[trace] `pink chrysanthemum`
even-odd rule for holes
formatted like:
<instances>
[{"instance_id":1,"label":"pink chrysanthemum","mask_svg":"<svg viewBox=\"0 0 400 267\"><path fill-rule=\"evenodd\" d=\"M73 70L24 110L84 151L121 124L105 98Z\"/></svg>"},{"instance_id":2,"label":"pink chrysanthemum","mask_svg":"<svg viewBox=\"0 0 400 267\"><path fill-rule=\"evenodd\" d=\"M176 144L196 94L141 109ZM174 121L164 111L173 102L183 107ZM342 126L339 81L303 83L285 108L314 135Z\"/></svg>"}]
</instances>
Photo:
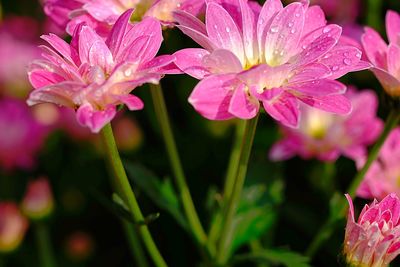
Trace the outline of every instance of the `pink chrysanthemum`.
<instances>
[{"instance_id":1,"label":"pink chrysanthemum","mask_svg":"<svg viewBox=\"0 0 400 267\"><path fill-rule=\"evenodd\" d=\"M400 227L399 223L400 211L400 201L396 194L390 194L384 198L381 202L374 200L370 206L366 205L361 213L357 222L354 217L354 207L350 196L346 195L350 207L349 210L345 235L344 248L344 252L348 266L385 267L400 253Z\"/></svg>"},{"instance_id":2,"label":"pink chrysanthemum","mask_svg":"<svg viewBox=\"0 0 400 267\"><path fill-rule=\"evenodd\" d=\"M388 194L392 192L400 193L400 128L396 128L390 133L383 146L376 161L372 164L359 188L358 187L357 195L364 198L376 198L379 200L384 198ZM359 169L365 164L365 158L358 163Z\"/></svg>"},{"instance_id":3,"label":"pink chrysanthemum","mask_svg":"<svg viewBox=\"0 0 400 267\"><path fill-rule=\"evenodd\" d=\"M75 27L80 23L85 22L93 28L102 36L107 35L112 26L117 20L119 16L127 10L133 8L135 9L132 19L138 21L145 17L150 16L156 18L165 25L171 25L174 21L172 12L176 10L183 10L195 15L200 12L204 5L204 0L66 0L46 0L44 6L45 13L70 34L74 32Z\"/></svg>"},{"instance_id":4,"label":"pink chrysanthemum","mask_svg":"<svg viewBox=\"0 0 400 267\"><path fill-rule=\"evenodd\" d=\"M335 160L342 154L356 161L366 157L367 150L366 146L371 144L375 141L382 129L383 122L377 116L378 100L376 94L372 91L365 91L357 92L355 89L347 91L346 95L350 100L353 106L353 112L346 116L340 116L315 109L302 105L301 109L302 113L302 118L300 124L299 129L294 129L286 127L282 127L283 139L274 145L269 153L272 160L285 160L296 155L306 159L315 157L320 160L327 161Z\"/></svg>"},{"instance_id":5,"label":"pink chrysanthemum","mask_svg":"<svg viewBox=\"0 0 400 267\"><path fill-rule=\"evenodd\" d=\"M399 97L400 95L400 20L400 15L394 11L388 11L386 15L386 29L389 42L389 46L375 30L369 27L365 27L365 32L362 37L362 44L368 58L373 65L371 69L387 93L392 96Z\"/></svg>"},{"instance_id":6,"label":"pink chrysanthemum","mask_svg":"<svg viewBox=\"0 0 400 267\"><path fill-rule=\"evenodd\" d=\"M33 167L36 160L36 156L41 148L47 135L47 129L36 120L29 109L23 101L15 99L0 99L0 129L4 129L0 133L0 168L8 170L16 168L29 169Z\"/></svg>"},{"instance_id":7,"label":"pink chrysanthemum","mask_svg":"<svg viewBox=\"0 0 400 267\"><path fill-rule=\"evenodd\" d=\"M90 26L80 24L74 34L70 45L55 35L50 34L42 37L53 47L43 47L45 60L34 61L30 66L29 78L35 90L31 94L27 103L31 105L48 102L77 109L77 119L79 123L90 128L92 132L99 132L102 127L113 119L116 113L116 106L123 103L131 110L143 109L143 102L137 97L129 93L136 87L148 82L157 83L162 78L163 72L162 68L173 62L173 57L168 55L155 57L161 45L162 40L161 25L157 20L149 17L138 23L134 24L128 23L133 10L129 10L120 17L105 42Z\"/></svg>"},{"instance_id":8,"label":"pink chrysanthemum","mask_svg":"<svg viewBox=\"0 0 400 267\"><path fill-rule=\"evenodd\" d=\"M183 49L175 54L177 58L176 64L181 70L194 77L202 80L196 87L188 100L200 114L209 119L216 120L223 120L236 117L244 119L252 118L258 113L261 101L265 109L272 117L286 125L294 127L298 125L299 111L298 105L300 101L317 108L334 113L346 114L351 111L351 104L343 95L346 89L343 84L334 80L349 72L365 68L369 66L360 61L361 51L353 46L337 45L341 34L341 28L336 25L326 25L325 15L318 6L309 7L306 0L301 3L292 3L284 8L280 0L268 0L261 9L245 0L225 1L210 0L207 4L206 15L206 24L187 13L176 12L175 18L180 23L179 28L204 48Z\"/></svg>"}]
</instances>

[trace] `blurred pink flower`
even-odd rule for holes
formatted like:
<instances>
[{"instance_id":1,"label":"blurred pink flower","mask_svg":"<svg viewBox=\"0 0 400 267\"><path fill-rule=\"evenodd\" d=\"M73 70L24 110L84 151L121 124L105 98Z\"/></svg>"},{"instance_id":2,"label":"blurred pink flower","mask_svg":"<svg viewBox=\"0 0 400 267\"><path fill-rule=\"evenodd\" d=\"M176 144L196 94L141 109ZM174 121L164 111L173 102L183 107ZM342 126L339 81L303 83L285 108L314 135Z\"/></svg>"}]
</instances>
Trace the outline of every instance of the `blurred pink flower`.
<instances>
[{"instance_id":1,"label":"blurred pink flower","mask_svg":"<svg viewBox=\"0 0 400 267\"><path fill-rule=\"evenodd\" d=\"M35 220L42 219L50 215L54 208L54 202L51 188L49 182L47 178L42 177L36 180L29 182L22 202L21 207L23 212L27 217Z\"/></svg>"},{"instance_id":2,"label":"blurred pink flower","mask_svg":"<svg viewBox=\"0 0 400 267\"><path fill-rule=\"evenodd\" d=\"M356 223L354 216L354 209L351 197L346 195L350 207L349 210L345 234L344 249L346 260L349 266L382 267L386 267L400 252L400 227L399 223L400 211L400 200L394 193L387 196L380 202L374 200L370 206L365 205Z\"/></svg>"},{"instance_id":3,"label":"blurred pink flower","mask_svg":"<svg viewBox=\"0 0 400 267\"><path fill-rule=\"evenodd\" d=\"M278 142L272 147L269 157L273 160L285 160L297 155L305 159L316 157L320 160L327 161L334 161L342 154L356 161L365 157L367 150L366 146L371 144L376 140L382 129L383 123L377 116L378 100L376 95L373 91L367 90L358 92L354 89L347 91L346 95L352 103L353 107L352 113L346 116L339 116L305 106L301 106L302 116L299 129L293 129L286 127L281 127L283 134L283 139Z\"/></svg>"},{"instance_id":4,"label":"blurred pink flower","mask_svg":"<svg viewBox=\"0 0 400 267\"><path fill-rule=\"evenodd\" d=\"M24 17L9 17L0 23L0 58L7 64L0 64L0 95L5 95L21 97L26 97L29 90L29 83L26 74L26 69L30 61L36 58L40 55L40 51L37 47L37 42L36 37L39 31L38 23L32 19ZM27 27L31 30L26 31Z\"/></svg>"},{"instance_id":5,"label":"blurred pink flower","mask_svg":"<svg viewBox=\"0 0 400 267\"><path fill-rule=\"evenodd\" d=\"M66 241L65 247L66 253L70 259L71 259L75 261L82 261L86 260L92 256L95 249L95 244L93 239L92 236L85 232L78 231L71 234Z\"/></svg>"},{"instance_id":6,"label":"blurred pink flower","mask_svg":"<svg viewBox=\"0 0 400 267\"><path fill-rule=\"evenodd\" d=\"M361 9L361 4L360 0L311 0L311 4L321 6L325 13L330 19L333 22L340 24L344 24L354 22L359 14Z\"/></svg>"},{"instance_id":7,"label":"blurred pink flower","mask_svg":"<svg viewBox=\"0 0 400 267\"><path fill-rule=\"evenodd\" d=\"M85 22L93 28L100 35L105 37L120 15L129 9L134 8L133 20L138 21L145 17L150 16L159 20L165 25L171 25L174 21L172 12L176 10L184 10L192 14L197 15L202 9L204 5L204 0L66 0L47 0L45 3L45 13L52 18L57 24L65 29L71 36L76 26L82 22Z\"/></svg>"},{"instance_id":8,"label":"blurred pink flower","mask_svg":"<svg viewBox=\"0 0 400 267\"><path fill-rule=\"evenodd\" d=\"M386 15L386 29L389 42L388 46L379 34L373 29L369 27L365 27L365 32L362 37L362 44L368 58L373 65L372 71L380 82L382 86L389 95L397 97L400 96L400 34L399 36L400 28L400 16L397 12L389 10Z\"/></svg>"},{"instance_id":9,"label":"blurred pink flower","mask_svg":"<svg viewBox=\"0 0 400 267\"><path fill-rule=\"evenodd\" d=\"M30 109L26 105L24 101L15 99L0 99L0 129L2 129L0 132L0 166L7 170L19 167L18 168L28 169L32 168L36 160L35 158L42 146L47 133L47 129L37 122L33 116Z\"/></svg>"},{"instance_id":10,"label":"blurred pink flower","mask_svg":"<svg viewBox=\"0 0 400 267\"><path fill-rule=\"evenodd\" d=\"M357 191L357 196L365 198L376 198L380 200L388 194L392 192L400 193L400 185L399 181L400 173L400 128L395 128L390 134L382 147L377 160L372 165L366 174L364 179ZM358 166L360 168L364 165L365 159L359 161Z\"/></svg>"},{"instance_id":11,"label":"blurred pink flower","mask_svg":"<svg viewBox=\"0 0 400 267\"><path fill-rule=\"evenodd\" d=\"M127 116L122 116L113 121L113 128L117 146L120 151L126 152L134 150L138 148L141 144L143 140L143 134L141 129L136 121L131 118Z\"/></svg>"},{"instance_id":12,"label":"blurred pink flower","mask_svg":"<svg viewBox=\"0 0 400 267\"><path fill-rule=\"evenodd\" d=\"M29 79L35 89L31 94L28 100L29 105L48 102L72 108L77 109L76 117L79 123L90 128L92 132L96 133L100 131L102 127L113 119L116 113L116 106L123 103L131 110L138 110L143 108L143 102L137 97L129 93L136 87L148 82L157 83L163 76L162 68L170 64L174 58L168 55L155 57L161 45L162 39L161 27L158 21L149 17L136 24L128 23L133 10L128 10L118 19L105 42L91 27L80 23L74 34L70 45L55 35L50 34L42 37L53 47L42 47L44 60L37 60L32 63L29 70Z\"/></svg>"},{"instance_id":13,"label":"blurred pink flower","mask_svg":"<svg viewBox=\"0 0 400 267\"><path fill-rule=\"evenodd\" d=\"M4 253L14 251L21 243L25 235L26 231L28 227L28 222L26 218L21 214L16 204L11 202L1 202L0 205L0 253Z\"/></svg>"},{"instance_id":14,"label":"blurred pink flower","mask_svg":"<svg viewBox=\"0 0 400 267\"><path fill-rule=\"evenodd\" d=\"M220 4L211 0L207 2L206 24L186 12L176 12L175 18L180 23L179 28L205 49L191 48L181 50L175 53L177 58L176 63L181 70L194 77L202 80L195 88L188 100L200 114L209 119L222 120L234 118L249 119L255 117L259 110L261 101L266 112L279 122L291 127L298 127L299 101L323 110L339 114L348 114L351 110L351 104L343 94L346 88L343 84L334 80L349 72L367 68L368 64L360 62L361 52L357 48L346 45L337 45L341 34L341 28L337 25L326 25L325 15L318 6L308 7L308 1L293 3L283 8L281 0L267 0L261 10L246 0L227 1L219 0Z\"/></svg>"}]
</instances>

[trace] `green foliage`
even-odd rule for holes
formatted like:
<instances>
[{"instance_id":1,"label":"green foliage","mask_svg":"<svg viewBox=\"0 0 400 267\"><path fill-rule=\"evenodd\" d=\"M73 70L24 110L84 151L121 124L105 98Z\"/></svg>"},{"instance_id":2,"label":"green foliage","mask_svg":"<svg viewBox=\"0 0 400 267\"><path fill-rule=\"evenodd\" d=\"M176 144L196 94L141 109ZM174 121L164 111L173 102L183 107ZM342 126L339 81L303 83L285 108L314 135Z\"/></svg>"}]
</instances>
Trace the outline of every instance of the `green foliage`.
<instances>
[{"instance_id":1,"label":"green foliage","mask_svg":"<svg viewBox=\"0 0 400 267\"><path fill-rule=\"evenodd\" d=\"M309 260L308 258L304 256L289 250L281 249L275 249L271 250L266 250L260 251L256 253L245 254L236 256L233 258L232 263L234 265L244 262L252 261L253 262L263 264L270 264L274 266L299 267L310 267Z\"/></svg>"}]
</instances>

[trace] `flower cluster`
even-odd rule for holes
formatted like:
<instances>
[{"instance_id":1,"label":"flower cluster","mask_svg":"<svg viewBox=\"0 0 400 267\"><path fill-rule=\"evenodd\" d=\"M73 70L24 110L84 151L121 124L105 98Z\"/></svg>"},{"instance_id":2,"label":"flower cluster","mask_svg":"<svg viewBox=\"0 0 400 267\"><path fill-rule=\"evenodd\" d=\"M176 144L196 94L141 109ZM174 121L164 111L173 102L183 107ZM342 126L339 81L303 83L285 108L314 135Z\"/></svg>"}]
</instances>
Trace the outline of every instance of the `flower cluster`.
<instances>
[{"instance_id":1,"label":"flower cluster","mask_svg":"<svg viewBox=\"0 0 400 267\"><path fill-rule=\"evenodd\" d=\"M365 90L358 92L354 89L346 91L346 96L350 99L353 106L353 110L351 114L346 116L340 116L328 113L302 105L301 107L302 115L300 125L298 129L294 129L287 127L281 127L283 138L274 145L269 153L272 160L285 160L296 155L306 159L314 157L324 161L334 161L342 154L356 161L365 159L367 153L366 146L372 144L376 139L380 133L383 125L382 121L376 116L378 105L378 100L376 94L370 90Z\"/></svg>"},{"instance_id":2,"label":"flower cluster","mask_svg":"<svg viewBox=\"0 0 400 267\"><path fill-rule=\"evenodd\" d=\"M346 259L350 266L383 267L388 266L391 261L400 253L400 238L399 231L400 227L399 223L400 215L400 199L394 194L390 194L380 202L374 200L371 205L365 205L357 221L354 219L354 210L352 200L350 196L346 195L350 206L345 234L344 251Z\"/></svg>"},{"instance_id":3,"label":"flower cluster","mask_svg":"<svg viewBox=\"0 0 400 267\"><path fill-rule=\"evenodd\" d=\"M180 23L178 27L205 49L185 49L175 53L177 66L187 74L202 80L196 87L188 100L200 114L209 119L222 120L233 118L250 119L258 113L261 101L266 112L284 125L296 127L299 121L299 101L322 110L339 114L348 114L351 110L351 104L343 94L347 88L342 84L334 80L351 71L358 70L369 67L361 60L361 51L354 47L338 44L341 34L341 28L337 25L327 25L323 11L317 6L309 7L307 2L290 4L284 8L279 0L268 0L260 10L243 0L234 2L224 1L220 4L215 1L208 1L205 24L189 14L182 12L176 12L176 20Z\"/></svg>"}]
</instances>

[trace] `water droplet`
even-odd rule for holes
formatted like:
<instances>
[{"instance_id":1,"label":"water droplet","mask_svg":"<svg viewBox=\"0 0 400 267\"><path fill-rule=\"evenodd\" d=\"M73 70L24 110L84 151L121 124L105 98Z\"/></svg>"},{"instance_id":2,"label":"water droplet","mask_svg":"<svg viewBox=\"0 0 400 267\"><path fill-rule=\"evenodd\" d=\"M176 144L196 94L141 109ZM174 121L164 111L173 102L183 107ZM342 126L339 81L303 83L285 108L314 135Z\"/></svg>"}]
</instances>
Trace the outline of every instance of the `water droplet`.
<instances>
[{"instance_id":1,"label":"water droplet","mask_svg":"<svg viewBox=\"0 0 400 267\"><path fill-rule=\"evenodd\" d=\"M271 34L272 33L277 33L278 31L278 27L276 26L272 27L270 29Z\"/></svg>"},{"instance_id":2,"label":"water droplet","mask_svg":"<svg viewBox=\"0 0 400 267\"><path fill-rule=\"evenodd\" d=\"M132 73L131 69L128 69L124 71L124 75L127 77L129 77Z\"/></svg>"},{"instance_id":3,"label":"water droplet","mask_svg":"<svg viewBox=\"0 0 400 267\"><path fill-rule=\"evenodd\" d=\"M307 45L302 45L302 48L303 50L307 48Z\"/></svg>"},{"instance_id":4,"label":"water droplet","mask_svg":"<svg viewBox=\"0 0 400 267\"><path fill-rule=\"evenodd\" d=\"M356 55L357 58L361 58L361 56L362 56L360 52L359 51Z\"/></svg>"},{"instance_id":5,"label":"water droplet","mask_svg":"<svg viewBox=\"0 0 400 267\"><path fill-rule=\"evenodd\" d=\"M337 66L332 66L331 70L332 68L332 71L336 71L340 68Z\"/></svg>"},{"instance_id":6,"label":"water droplet","mask_svg":"<svg viewBox=\"0 0 400 267\"><path fill-rule=\"evenodd\" d=\"M230 32L230 28L228 27L225 28L225 29L228 34Z\"/></svg>"},{"instance_id":7,"label":"water droplet","mask_svg":"<svg viewBox=\"0 0 400 267\"><path fill-rule=\"evenodd\" d=\"M349 55L349 52L345 52L343 55L346 57L349 57L350 53Z\"/></svg>"},{"instance_id":8,"label":"water droplet","mask_svg":"<svg viewBox=\"0 0 400 267\"><path fill-rule=\"evenodd\" d=\"M331 31L332 30L328 27L326 27L323 29L323 33L327 33Z\"/></svg>"},{"instance_id":9,"label":"water droplet","mask_svg":"<svg viewBox=\"0 0 400 267\"><path fill-rule=\"evenodd\" d=\"M291 32L293 35L296 31L296 29L292 29Z\"/></svg>"},{"instance_id":10,"label":"water droplet","mask_svg":"<svg viewBox=\"0 0 400 267\"><path fill-rule=\"evenodd\" d=\"M296 12L295 17L300 17L300 13L297 13Z\"/></svg>"},{"instance_id":11,"label":"water droplet","mask_svg":"<svg viewBox=\"0 0 400 267\"><path fill-rule=\"evenodd\" d=\"M352 61L350 59L346 58L343 60L343 63L346 65L351 65Z\"/></svg>"},{"instance_id":12,"label":"water droplet","mask_svg":"<svg viewBox=\"0 0 400 267\"><path fill-rule=\"evenodd\" d=\"M214 28L217 29L219 27L216 25L214 25Z\"/></svg>"},{"instance_id":13,"label":"water droplet","mask_svg":"<svg viewBox=\"0 0 400 267\"><path fill-rule=\"evenodd\" d=\"M289 22L288 25L289 28L293 27L294 23L293 22Z\"/></svg>"},{"instance_id":14,"label":"water droplet","mask_svg":"<svg viewBox=\"0 0 400 267\"><path fill-rule=\"evenodd\" d=\"M262 19L259 19L259 22L258 22L260 25L264 23L264 19L260 18Z\"/></svg>"}]
</instances>

